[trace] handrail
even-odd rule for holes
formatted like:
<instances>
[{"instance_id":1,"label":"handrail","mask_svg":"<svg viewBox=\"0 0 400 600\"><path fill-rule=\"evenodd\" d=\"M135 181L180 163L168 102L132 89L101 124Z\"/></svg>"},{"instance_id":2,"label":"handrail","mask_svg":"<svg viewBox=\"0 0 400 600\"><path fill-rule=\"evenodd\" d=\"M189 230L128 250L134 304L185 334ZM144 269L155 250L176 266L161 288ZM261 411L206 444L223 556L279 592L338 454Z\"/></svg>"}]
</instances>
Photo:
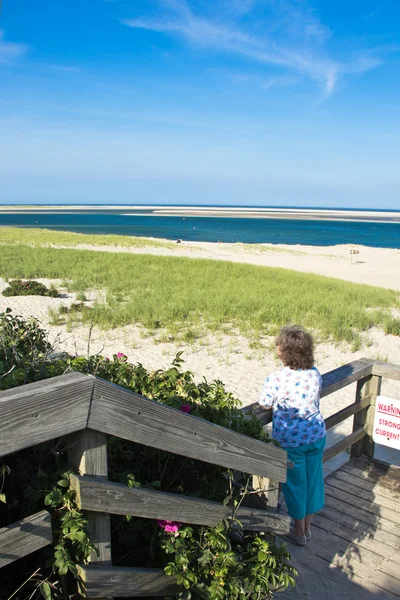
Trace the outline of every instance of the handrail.
<instances>
[{"instance_id":1,"label":"handrail","mask_svg":"<svg viewBox=\"0 0 400 600\"><path fill-rule=\"evenodd\" d=\"M0 457L86 428L94 383L94 377L77 373L71 373L49 379L0 392Z\"/></svg>"},{"instance_id":2,"label":"handrail","mask_svg":"<svg viewBox=\"0 0 400 600\"><path fill-rule=\"evenodd\" d=\"M371 375L374 363L368 359L362 357L362 359L354 361L330 371L322 375L322 384L321 399L355 382L364 377ZM243 408L244 412L248 412L252 411L263 423L267 424L272 421L272 416L270 412L265 410L256 402ZM396 367L396 365L389 365L392 367ZM399 368L399 378L400 376L400 366Z\"/></svg>"},{"instance_id":3,"label":"handrail","mask_svg":"<svg viewBox=\"0 0 400 600\"><path fill-rule=\"evenodd\" d=\"M287 463L287 453L273 444L262 442L183 412L150 400L114 384L96 378L95 383L93 400L88 421L88 428L110 435L195 459L245 472L268 477L281 482L286 481Z\"/></svg>"},{"instance_id":4,"label":"handrail","mask_svg":"<svg viewBox=\"0 0 400 600\"><path fill-rule=\"evenodd\" d=\"M0 457L43 442L88 428L124 439L181 455L241 471L272 478L282 482L286 480L287 462L286 452L272 444L268 444L148 399L122 387L90 375L72 373L37 383L29 384L0 393Z\"/></svg>"},{"instance_id":5,"label":"handrail","mask_svg":"<svg viewBox=\"0 0 400 600\"><path fill-rule=\"evenodd\" d=\"M372 365L372 374L383 377L387 377L391 379L400 380L400 365L393 364L387 363L380 361L372 360L368 362Z\"/></svg>"}]
</instances>

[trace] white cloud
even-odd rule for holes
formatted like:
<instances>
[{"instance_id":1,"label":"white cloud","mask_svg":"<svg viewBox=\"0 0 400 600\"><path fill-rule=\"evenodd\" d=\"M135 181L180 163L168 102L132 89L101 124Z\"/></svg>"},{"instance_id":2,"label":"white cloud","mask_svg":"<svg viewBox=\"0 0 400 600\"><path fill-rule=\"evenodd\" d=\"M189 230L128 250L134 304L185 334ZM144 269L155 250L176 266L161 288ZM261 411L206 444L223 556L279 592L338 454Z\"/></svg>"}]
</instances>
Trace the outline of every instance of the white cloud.
<instances>
[{"instance_id":1,"label":"white cloud","mask_svg":"<svg viewBox=\"0 0 400 600\"><path fill-rule=\"evenodd\" d=\"M22 56L27 52L28 48L25 44L22 44L10 42L6 42L4 39L4 34L3 30L0 30L0 63L7 63L12 61Z\"/></svg>"},{"instance_id":2,"label":"white cloud","mask_svg":"<svg viewBox=\"0 0 400 600\"><path fill-rule=\"evenodd\" d=\"M188 43L217 51L240 55L258 63L277 66L283 69L296 72L317 82L322 91L324 97L329 96L334 90L340 75L364 72L376 66L382 62L370 53L346 60L332 58L325 48L333 33L302 0L270 0L266 3L270 9L267 16L261 20L257 11L256 27L250 28L250 19L246 18L246 26L240 23L240 18L258 7L257 0L235 0L231 5L232 9L230 15L226 11L226 3L213 4L213 15L209 10L200 14L193 11L185 0L160 0L159 17L140 17L124 20L123 23L129 27L145 29L180 36ZM215 6L219 6L221 10L215 12Z\"/></svg>"}]
</instances>

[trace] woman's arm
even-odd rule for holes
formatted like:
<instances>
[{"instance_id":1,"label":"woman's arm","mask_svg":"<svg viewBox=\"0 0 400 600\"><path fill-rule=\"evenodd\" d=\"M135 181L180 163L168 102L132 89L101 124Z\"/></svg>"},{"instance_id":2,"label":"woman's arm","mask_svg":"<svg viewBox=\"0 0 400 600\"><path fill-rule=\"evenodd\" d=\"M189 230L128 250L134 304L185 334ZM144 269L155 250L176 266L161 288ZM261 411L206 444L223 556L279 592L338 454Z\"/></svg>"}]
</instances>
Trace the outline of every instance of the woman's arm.
<instances>
[{"instance_id":1,"label":"woman's arm","mask_svg":"<svg viewBox=\"0 0 400 600\"><path fill-rule=\"evenodd\" d=\"M266 410L272 410L273 405L275 401L275 391L271 381L271 377L269 375L266 379L258 402L261 407Z\"/></svg>"}]
</instances>

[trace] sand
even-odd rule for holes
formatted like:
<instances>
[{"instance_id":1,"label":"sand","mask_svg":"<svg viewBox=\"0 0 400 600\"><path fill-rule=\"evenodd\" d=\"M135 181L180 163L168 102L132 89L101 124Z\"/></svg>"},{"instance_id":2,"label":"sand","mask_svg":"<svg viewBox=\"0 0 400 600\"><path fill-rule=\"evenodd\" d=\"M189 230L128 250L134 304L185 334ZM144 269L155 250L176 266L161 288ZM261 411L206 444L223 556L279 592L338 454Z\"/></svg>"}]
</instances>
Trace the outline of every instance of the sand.
<instances>
[{"instance_id":1,"label":"sand","mask_svg":"<svg viewBox=\"0 0 400 600\"><path fill-rule=\"evenodd\" d=\"M247 339L241 335L207 335L202 339L192 344L163 341L136 326L130 326L105 332L94 328L89 338L89 329L85 326L77 326L71 331L67 331L65 326L50 325L49 310L77 301L75 295L62 289L64 297L54 299L40 296L8 297L0 296L0 313L10 306L15 314L38 318L49 334L50 341L55 344L57 349L75 354L100 353L108 357L118 352L126 353L130 362L140 362L149 369L167 368L178 351L183 351L185 367L193 372L197 380L204 377L208 380L219 379L245 405L257 401L264 379L269 372L280 368L273 351L263 352L250 348ZM400 252L396 250L385 250L360 247L359 264L350 265L350 245L327 248L280 246L255 249L250 253L240 244L185 243L172 251L163 248L143 249L132 249L131 252L198 257L273 266L281 266L305 272L317 273L360 283L367 283L400 290ZM320 343L316 349L316 363L322 374L356 359L363 357L400 364L400 338L375 329L369 331L364 347L353 354L348 344ZM354 401L355 384L322 399L322 414L327 417ZM329 446L352 431L352 423L350 418L329 432ZM376 455L383 460L400 465L400 452L378 447ZM391 398L400 398L400 383L384 379L382 393ZM95 300L96 295L93 291L87 299L89 304ZM47 284L54 283L60 288L61 282L40 279ZM105 248L109 251L128 251L125 249ZM0 292L7 284L0 279ZM333 468L337 462L327 465L327 472Z\"/></svg>"},{"instance_id":2,"label":"sand","mask_svg":"<svg viewBox=\"0 0 400 600\"><path fill-rule=\"evenodd\" d=\"M386 210L382 211L309 208L292 208L240 207L204 206L200 207L190 206L129 205L15 205L2 205L0 209L0 213L19 213L40 212L44 214L61 213L65 212L112 211L121 210L125 214L136 215L151 214L155 216L184 216L262 218L275 218L306 219L381 222L400 222L400 212ZM126 211L134 211L129 213Z\"/></svg>"}]
</instances>

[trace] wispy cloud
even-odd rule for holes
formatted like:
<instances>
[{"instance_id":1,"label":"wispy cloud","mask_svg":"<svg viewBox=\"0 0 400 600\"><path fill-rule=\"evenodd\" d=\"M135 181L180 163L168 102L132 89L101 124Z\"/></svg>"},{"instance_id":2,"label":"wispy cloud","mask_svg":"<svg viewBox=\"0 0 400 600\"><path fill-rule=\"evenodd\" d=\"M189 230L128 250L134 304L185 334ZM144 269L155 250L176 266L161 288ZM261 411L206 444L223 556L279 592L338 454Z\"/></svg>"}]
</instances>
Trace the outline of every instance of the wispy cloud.
<instances>
[{"instance_id":1,"label":"wispy cloud","mask_svg":"<svg viewBox=\"0 0 400 600\"><path fill-rule=\"evenodd\" d=\"M349 56L347 60L337 60L328 52L327 45L334 34L302 0L270 0L266 3L255 0L234 0L228 5L225 0L213 5L212 15L209 11L193 10L186 0L160 0L156 17L140 16L124 20L124 24L133 28L139 28L179 36L188 43L215 51L239 55L260 64L269 65L301 74L317 82L322 91L323 97L329 96L333 91L341 75L364 72L377 66L381 61L370 53L363 53L357 56ZM248 13L254 11L255 19L248 19ZM268 11L264 11L267 3Z\"/></svg>"},{"instance_id":2,"label":"wispy cloud","mask_svg":"<svg viewBox=\"0 0 400 600\"><path fill-rule=\"evenodd\" d=\"M365 19L370 19L376 16L377 16L380 11L381 6L377 4L376 8L371 11L367 13L362 17Z\"/></svg>"},{"instance_id":3,"label":"wispy cloud","mask_svg":"<svg viewBox=\"0 0 400 600\"><path fill-rule=\"evenodd\" d=\"M0 63L7 63L12 61L22 56L26 53L28 49L27 45L18 43L9 42L4 40L4 34L3 30L0 30Z\"/></svg>"}]
</instances>

